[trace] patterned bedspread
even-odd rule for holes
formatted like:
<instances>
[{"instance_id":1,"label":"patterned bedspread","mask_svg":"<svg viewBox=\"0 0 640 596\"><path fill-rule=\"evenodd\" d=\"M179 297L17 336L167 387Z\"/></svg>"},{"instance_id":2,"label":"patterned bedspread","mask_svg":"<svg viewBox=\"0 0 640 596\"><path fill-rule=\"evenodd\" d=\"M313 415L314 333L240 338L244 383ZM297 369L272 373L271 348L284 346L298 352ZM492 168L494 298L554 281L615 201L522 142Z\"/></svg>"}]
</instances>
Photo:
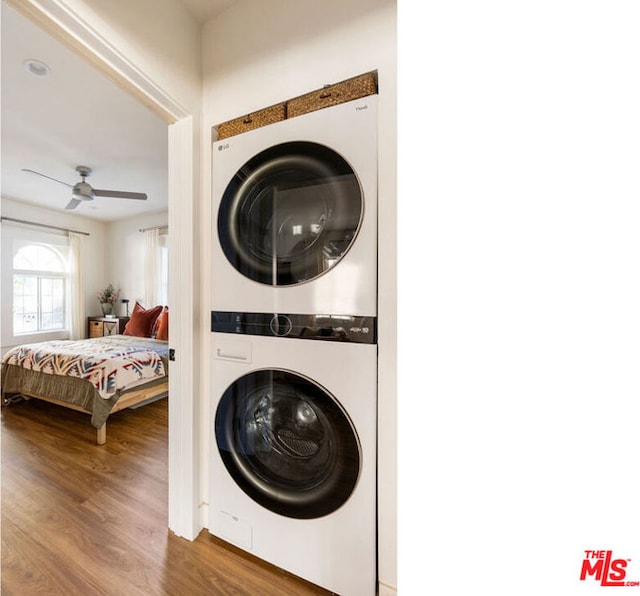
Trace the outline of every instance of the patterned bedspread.
<instances>
[{"instance_id":1,"label":"patterned bedspread","mask_svg":"<svg viewBox=\"0 0 640 596\"><path fill-rule=\"evenodd\" d=\"M117 335L76 341L62 340L20 345L8 351L2 359L3 363L19 366L26 369L49 374L82 378L90 382L96 389L100 397L107 399L113 396L117 391L130 388L148 381L166 376L165 367L162 356L166 356L168 349L167 342Z\"/></svg>"}]
</instances>

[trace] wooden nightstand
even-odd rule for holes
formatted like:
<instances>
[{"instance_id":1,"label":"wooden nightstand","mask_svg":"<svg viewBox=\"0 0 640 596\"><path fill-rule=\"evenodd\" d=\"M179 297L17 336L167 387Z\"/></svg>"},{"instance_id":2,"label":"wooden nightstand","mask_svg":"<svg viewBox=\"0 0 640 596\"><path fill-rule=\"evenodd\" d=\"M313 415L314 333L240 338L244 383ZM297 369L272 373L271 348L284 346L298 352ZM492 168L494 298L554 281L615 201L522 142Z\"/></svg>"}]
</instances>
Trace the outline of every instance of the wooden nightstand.
<instances>
[{"instance_id":1,"label":"wooden nightstand","mask_svg":"<svg viewBox=\"0 0 640 596\"><path fill-rule=\"evenodd\" d=\"M126 325L129 320L129 317L116 317L112 318L96 316L97 317L88 317L87 326L87 334L89 338L108 336L109 335L122 334Z\"/></svg>"}]
</instances>

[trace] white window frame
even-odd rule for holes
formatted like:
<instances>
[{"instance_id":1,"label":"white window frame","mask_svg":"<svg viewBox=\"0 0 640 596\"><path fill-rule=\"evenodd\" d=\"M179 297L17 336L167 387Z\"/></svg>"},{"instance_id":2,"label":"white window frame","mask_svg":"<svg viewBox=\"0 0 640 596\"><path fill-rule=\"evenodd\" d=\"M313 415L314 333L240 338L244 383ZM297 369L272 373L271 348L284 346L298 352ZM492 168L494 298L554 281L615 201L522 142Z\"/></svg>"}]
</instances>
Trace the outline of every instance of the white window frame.
<instances>
[{"instance_id":1,"label":"white window frame","mask_svg":"<svg viewBox=\"0 0 640 596\"><path fill-rule=\"evenodd\" d=\"M3 276L1 291L1 299L2 307L0 315L1 343L3 352L10 347L26 343L64 339L68 339L70 323L66 306L69 300L68 291L68 237L61 233L40 231L21 226L7 225L3 221L2 232L1 269ZM65 321L63 329L15 333L13 322L14 303L13 286L14 274L39 275L47 277L56 277L60 274L65 282L64 287L65 299ZM41 245L51 249L59 254L65 266L65 273L19 269L14 269L14 258L19 249L28 245Z\"/></svg>"},{"instance_id":2,"label":"white window frame","mask_svg":"<svg viewBox=\"0 0 640 596\"><path fill-rule=\"evenodd\" d=\"M15 338L54 332L69 332L70 327L67 314L69 269L68 256L63 254L58 245L44 242L20 241L14 244L12 270L12 282L18 276L35 278L37 286L37 329L33 331L26 331L18 332L15 328L15 320L12 315L12 332ZM61 280L63 289L62 306L63 319L61 327L46 329L42 327L42 303L41 288L43 279ZM30 246L41 247L54 253L62 264L62 271L15 268L15 259L20 251ZM12 289L12 314L15 314L15 285Z\"/></svg>"}]
</instances>

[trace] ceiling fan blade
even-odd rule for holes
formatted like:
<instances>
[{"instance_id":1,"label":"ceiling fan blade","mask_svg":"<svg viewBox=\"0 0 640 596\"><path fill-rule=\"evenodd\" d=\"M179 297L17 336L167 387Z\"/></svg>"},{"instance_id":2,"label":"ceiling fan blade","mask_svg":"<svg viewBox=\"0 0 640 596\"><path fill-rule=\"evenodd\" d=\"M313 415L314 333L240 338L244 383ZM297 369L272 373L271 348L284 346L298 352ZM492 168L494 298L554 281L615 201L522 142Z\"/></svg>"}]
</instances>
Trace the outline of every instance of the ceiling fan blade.
<instances>
[{"instance_id":1,"label":"ceiling fan blade","mask_svg":"<svg viewBox=\"0 0 640 596\"><path fill-rule=\"evenodd\" d=\"M147 200L147 195L144 193L131 192L123 191L118 191L104 190L92 189L95 196L115 198L131 199L142 200Z\"/></svg>"},{"instance_id":2,"label":"ceiling fan blade","mask_svg":"<svg viewBox=\"0 0 640 596\"><path fill-rule=\"evenodd\" d=\"M66 210L71 210L76 208L82 201L77 199L72 199L65 207Z\"/></svg>"},{"instance_id":3,"label":"ceiling fan blade","mask_svg":"<svg viewBox=\"0 0 640 596\"><path fill-rule=\"evenodd\" d=\"M24 169L23 167L22 171L23 171L35 174L49 179L69 187L73 188L73 185L56 179L49 176L33 170L29 169Z\"/></svg>"}]
</instances>

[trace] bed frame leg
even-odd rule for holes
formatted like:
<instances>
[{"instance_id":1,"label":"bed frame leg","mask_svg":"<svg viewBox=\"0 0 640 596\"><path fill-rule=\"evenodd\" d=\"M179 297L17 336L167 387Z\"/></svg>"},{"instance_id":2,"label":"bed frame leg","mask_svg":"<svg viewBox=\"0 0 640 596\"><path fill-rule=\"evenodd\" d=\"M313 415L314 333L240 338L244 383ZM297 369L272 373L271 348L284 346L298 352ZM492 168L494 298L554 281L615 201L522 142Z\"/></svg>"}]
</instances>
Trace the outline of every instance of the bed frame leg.
<instances>
[{"instance_id":1,"label":"bed frame leg","mask_svg":"<svg viewBox=\"0 0 640 596\"><path fill-rule=\"evenodd\" d=\"M106 442L106 422L105 424L97 430L97 444L100 445L104 445Z\"/></svg>"}]
</instances>

